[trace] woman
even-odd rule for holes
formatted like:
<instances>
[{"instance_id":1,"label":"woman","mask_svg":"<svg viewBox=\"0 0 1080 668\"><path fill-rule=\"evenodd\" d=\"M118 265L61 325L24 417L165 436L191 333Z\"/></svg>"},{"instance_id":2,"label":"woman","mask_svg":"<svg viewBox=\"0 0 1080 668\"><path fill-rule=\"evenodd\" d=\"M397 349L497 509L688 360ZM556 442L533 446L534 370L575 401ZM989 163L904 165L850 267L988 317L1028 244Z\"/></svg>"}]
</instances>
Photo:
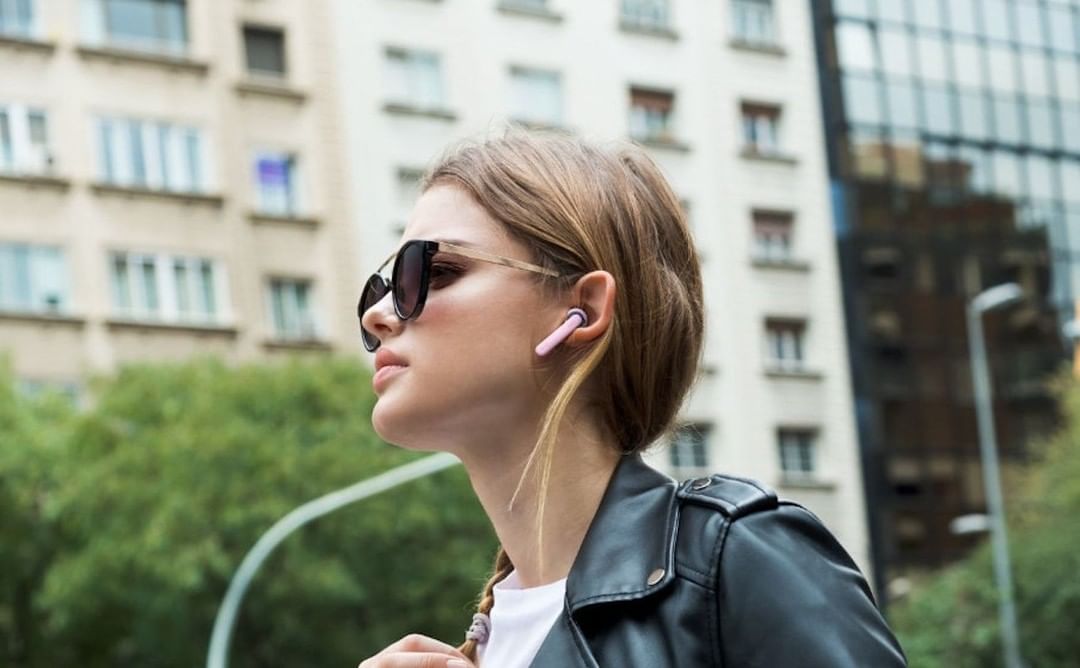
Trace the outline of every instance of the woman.
<instances>
[{"instance_id":1,"label":"woman","mask_svg":"<svg viewBox=\"0 0 1080 668\"><path fill-rule=\"evenodd\" d=\"M640 454L669 433L699 369L704 320L700 261L677 198L649 156L633 146L601 146L564 136L512 133L504 137L458 146L437 162L426 178L399 250L368 280L359 308L365 345L376 352L374 428L388 442L419 451L448 450L461 460L502 545L464 644L457 648L414 633L360 664L361 668L473 666L488 668L595 666L903 666L905 660L854 563L813 515L752 482L718 475L680 484L644 464ZM390 285L378 274L393 260Z\"/></svg>"}]
</instances>

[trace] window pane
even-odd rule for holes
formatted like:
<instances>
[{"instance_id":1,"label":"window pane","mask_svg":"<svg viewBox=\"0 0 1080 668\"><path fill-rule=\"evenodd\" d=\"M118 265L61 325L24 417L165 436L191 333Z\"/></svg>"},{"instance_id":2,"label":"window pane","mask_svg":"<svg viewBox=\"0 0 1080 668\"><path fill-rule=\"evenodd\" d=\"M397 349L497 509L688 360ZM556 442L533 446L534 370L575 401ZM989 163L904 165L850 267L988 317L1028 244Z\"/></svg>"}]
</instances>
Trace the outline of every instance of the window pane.
<instances>
[{"instance_id":1,"label":"window pane","mask_svg":"<svg viewBox=\"0 0 1080 668\"><path fill-rule=\"evenodd\" d=\"M834 10L837 15L859 18L870 18L871 14L868 0L833 0Z\"/></svg>"},{"instance_id":2,"label":"window pane","mask_svg":"<svg viewBox=\"0 0 1080 668\"><path fill-rule=\"evenodd\" d=\"M978 0L948 0L945 4L949 17L950 28L956 32L971 34L977 33L976 14L975 4Z\"/></svg>"},{"instance_id":3,"label":"window pane","mask_svg":"<svg viewBox=\"0 0 1080 668\"><path fill-rule=\"evenodd\" d=\"M11 170L14 166L14 148L11 128L8 110L0 108L0 169L5 170Z\"/></svg>"},{"instance_id":4,"label":"window pane","mask_svg":"<svg viewBox=\"0 0 1080 668\"><path fill-rule=\"evenodd\" d=\"M880 124L882 120L879 95L875 79L853 76L844 76L844 90L846 113L851 122L867 124Z\"/></svg>"},{"instance_id":5,"label":"window pane","mask_svg":"<svg viewBox=\"0 0 1080 668\"><path fill-rule=\"evenodd\" d=\"M207 317L212 318L216 313L216 303L213 265L210 261L202 260L199 264L202 304L203 312Z\"/></svg>"},{"instance_id":6,"label":"window pane","mask_svg":"<svg viewBox=\"0 0 1080 668\"><path fill-rule=\"evenodd\" d=\"M925 86L923 91L926 119L926 129L937 134L953 134L953 129L951 102L952 96L946 88L939 86Z\"/></svg>"},{"instance_id":7,"label":"window pane","mask_svg":"<svg viewBox=\"0 0 1080 668\"><path fill-rule=\"evenodd\" d=\"M628 23L650 27L667 27L669 18L668 13L668 0L622 0L622 19Z\"/></svg>"},{"instance_id":8,"label":"window pane","mask_svg":"<svg viewBox=\"0 0 1080 668\"><path fill-rule=\"evenodd\" d=\"M139 265L143 301L141 305L150 313L155 313L158 309L159 303L156 270L156 265L153 259L148 258L141 261Z\"/></svg>"},{"instance_id":9,"label":"window pane","mask_svg":"<svg viewBox=\"0 0 1080 668\"><path fill-rule=\"evenodd\" d=\"M139 48L177 53L182 52L186 47L186 15L184 0L102 0L104 4L105 25L110 41L135 48Z\"/></svg>"},{"instance_id":10,"label":"window pane","mask_svg":"<svg viewBox=\"0 0 1080 668\"><path fill-rule=\"evenodd\" d=\"M128 265L126 256L122 255L117 255L113 257L112 266L112 281L114 305L119 312L126 313L130 311L132 304L130 283L128 273Z\"/></svg>"},{"instance_id":11,"label":"window pane","mask_svg":"<svg viewBox=\"0 0 1080 668\"><path fill-rule=\"evenodd\" d=\"M1021 143L1021 137L1019 109L1015 99L1008 97L999 97L994 98L993 110L994 108L996 137L999 141L1011 143Z\"/></svg>"},{"instance_id":12,"label":"window pane","mask_svg":"<svg viewBox=\"0 0 1080 668\"><path fill-rule=\"evenodd\" d=\"M1080 105L1064 103L1059 109L1065 148L1070 151L1076 152L1080 152ZM1071 188L1070 191L1074 191L1080 194L1080 188Z\"/></svg>"},{"instance_id":13,"label":"window pane","mask_svg":"<svg viewBox=\"0 0 1080 668\"><path fill-rule=\"evenodd\" d=\"M871 32L868 26L860 23L845 22L838 25L836 29L836 38L840 62L842 67L849 70L873 70L878 67L876 55Z\"/></svg>"},{"instance_id":14,"label":"window pane","mask_svg":"<svg viewBox=\"0 0 1080 668\"><path fill-rule=\"evenodd\" d=\"M126 127L129 145L129 158L132 169L132 176L134 184L145 186L147 185L146 168L144 157L142 124L135 122L127 122Z\"/></svg>"},{"instance_id":15,"label":"window pane","mask_svg":"<svg viewBox=\"0 0 1080 668\"><path fill-rule=\"evenodd\" d=\"M732 0L732 16L733 33L735 38L752 44L763 44L767 45L775 43L775 37L773 11L773 5L771 0Z\"/></svg>"},{"instance_id":16,"label":"window pane","mask_svg":"<svg viewBox=\"0 0 1080 668\"><path fill-rule=\"evenodd\" d=\"M284 33L279 30L246 26L243 28L248 72L265 75L283 76L285 71Z\"/></svg>"},{"instance_id":17,"label":"window pane","mask_svg":"<svg viewBox=\"0 0 1080 668\"><path fill-rule=\"evenodd\" d=\"M976 43L957 38L952 44L953 62L956 82L960 85L978 88L984 85L981 53Z\"/></svg>"},{"instance_id":18,"label":"window pane","mask_svg":"<svg viewBox=\"0 0 1080 668\"><path fill-rule=\"evenodd\" d=\"M993 165L995 185L995 190L998 194L1014 198L1019 197L1023 191L1021 175L1021 168L1017 155L1009 152L999 151L993 153Z\"/></svg>"},{"instance_id":19,"label":"window pane","mask_svg":"<svg viewBox=\"0 0 1080 668\"><path fill-rule=\"evenodd\" d=\"M1076 50L1076 29L1074 23L1074 12L1070 8L1056 5L1048 5L1050 33L1050 42L1053 48L1063 51L1072 52Z\"/></svg>"},{"instance_id":20,"label":"window pane","mask_svg":"<svg viewBox=\"0 0 1080 668\"><path fill-rule=\"evenodd\" d=\"M558 73L520 68L513 68L511 72L511 98L510 102L511 116L519 120L555 126L561 124L561 102L560 79Z\"/></svg>"},{"instance_id":21,"label":"window pane","mask_svg":"<svg viewBox=\"0 0 1080 668\"><path fill-rule=\"evenodd\" d=\"M1023 52L1020 59L1022 78L1025 90L1029 95L1040 96L1050 96L1048 70L1048 61L1041 53L1031 52Z\"/></svg>"},{"instance_id":22,"label":"window pane","mask_svg":"<svg viewBox=\"0 0 1080 668\"><path fill-rule=\"evenodd\" d=\"M983 9L983 19L987 34L991 37L1002 40L1006 40L1010 39L1010 26L1012 22L1007 3L1003 0L983 0L981 4Z\"/></svg>"},{"instance_id":23,"label":"window pane","mask_svg":"<svg viewBox=\"0 0 1080 668\"><path fill-rule=\"evenodd\" d=\"M990 84L992 88L1000 92L1009 93L1014 93L1019 91L1016 76L1016 61L1014 51L1008 46L988 46L987 51L989 70L993 74L990 78Z\"/></svg>"},{"instance_id":24,"label":"window pane","mask_svg":"<svg viewBox=\"0 0 1080 668\"><path fill-rule=\"evenodd\" d=\"M940 0L912 0L914 19L915 24L925 28L940 29L942 26L942 9L940 4Z\"/></svg>"},{"instance_id":25,"label":"window pane","mask_svg":"<svg viewBox=\"0 0 1080 668\"><path fill-rule=\"evenodd\" d=\"M911 84L901 81L890 82L887 89L888 99L887 109L890 116L891 124L904 128L913 128L917 126L918 120L915 91Z\"/></svg>"},{"instance_id":26,"label":"window pane","mask_svg":"<svg viewBox=\"0 0 1080 668\"><path fill-rule=\"evenodd\" d=\"M879 31L882 61L883 69L889 74L905 76L911 76L914 72L910 36L906 30L881 27Z\"/></svg>"},{"instance_id":27,"label":"window pane","mask_svg":"<svg viewBox=\"0 0 1080 668\"><path fill-rule=\"evenodd\" d=\"M1046 149L1053 149L1056 145L1055 132L1052 111L1048 101L1042 100L1030 100L1025 107L1027 115L1028 141L1034 146Z\"/></svg>"},{"instance_id":28,"label":"window pane","mask_svg":"<svg viewBox=\"0 0 1080 668\"><path fill-rule=\"evenodd\" d=\"M963 92L959 95L960 119L960 134L966 137L978 140L990 139L989 133L987 104L983 95L977 93Z\"/></svg>"},{"instance_id":29,"label":"window pane","mask_svg":"<svg viewBox=\"0 0 1080 668\"><path fill-rule=\"evenodd\" d=\"M1017 16L1016 24L1020 43L1031 46L1039 47L1045 44L1042 33L1042 16L1037 5L1025 0L1021 0L1016 4Z\"/></svg>"},{"instance_id":30,"label":"window pane","mask_svg":"<svg viewBox=\"0 0 1080 668\"><path fill-rule=\"evenodd\" d=\"M295 198L295 159L290 155L273 153L257 154L255 167L258 196L258 205L261 212L273 215L289 216L298 214Z\"/></svg>"},{"instance_id":31,"label":"window pane","mask_svg":"<svg viewBox=\"0 0 1080 668\"><path fill-rule=\"evenodd\" d=\"M940 37L929 35L918 36L916 42L921 76L924 80L944 82L949 80L945 43Z\"/></svg>"},{"instance_id":32,"label":"window pane","mask_svg":"<svg viewBox=\"0 0 1080 668\"><path fill-rule=\"evenodd\" d=\"M1080 66L1075 59L1060 58L1056 58L1054 64L1055 75L1056 81L1057 95L1065 100L1080 101Z\"/></svg>"}]
</instances>

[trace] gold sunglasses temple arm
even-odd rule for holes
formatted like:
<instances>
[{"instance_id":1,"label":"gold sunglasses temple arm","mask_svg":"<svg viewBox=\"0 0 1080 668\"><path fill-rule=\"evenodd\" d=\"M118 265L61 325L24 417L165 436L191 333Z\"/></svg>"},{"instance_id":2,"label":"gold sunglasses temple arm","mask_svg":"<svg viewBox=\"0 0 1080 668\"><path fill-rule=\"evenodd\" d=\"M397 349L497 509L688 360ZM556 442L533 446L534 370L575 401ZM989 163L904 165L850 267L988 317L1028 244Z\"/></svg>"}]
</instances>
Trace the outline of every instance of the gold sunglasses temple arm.
<instances>
[{"instance_id":1,"label":"gold sunglasses temple arm","mask_svg":"<svg viewBox=\"0 0 1080 668\"><path fill-rule=\"evenodd\" d=\"M555 277L561 276L558 272L529 263L488 253L443 242L440 242L440 247L445 247L460 255L509 267Z\"/></svg>"}]
</instances>

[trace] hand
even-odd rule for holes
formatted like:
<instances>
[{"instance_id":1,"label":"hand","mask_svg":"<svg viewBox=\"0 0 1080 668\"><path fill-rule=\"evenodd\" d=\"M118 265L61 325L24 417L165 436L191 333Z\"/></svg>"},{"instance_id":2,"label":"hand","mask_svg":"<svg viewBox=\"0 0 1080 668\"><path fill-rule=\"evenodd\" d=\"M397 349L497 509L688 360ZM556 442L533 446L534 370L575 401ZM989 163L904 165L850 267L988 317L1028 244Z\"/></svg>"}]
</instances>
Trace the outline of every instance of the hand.
<instances>
[{"instance_id":1,"label":"hand","mask_svg":"<svg viewBox=\"0 0 1080 668\"><path fill-rule=\"evenodd\" d=\"M358 668L476 668L476 666L454 647L424 635L414 633L406 636L359 664Z\"/></svg>"}]
</instances>

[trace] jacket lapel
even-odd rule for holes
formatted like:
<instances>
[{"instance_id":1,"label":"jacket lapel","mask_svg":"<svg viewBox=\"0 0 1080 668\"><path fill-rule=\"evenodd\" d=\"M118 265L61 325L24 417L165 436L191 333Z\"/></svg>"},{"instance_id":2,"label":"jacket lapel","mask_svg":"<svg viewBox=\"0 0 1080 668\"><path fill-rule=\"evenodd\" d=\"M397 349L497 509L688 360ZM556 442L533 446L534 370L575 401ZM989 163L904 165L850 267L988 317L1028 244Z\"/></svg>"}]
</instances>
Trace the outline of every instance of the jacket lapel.
<instances>
[{"instance_id":1,"label":"jacket lapel","mask_svg":"<svg viewBox=\"0 0 1080 668\"><path fill-rule=\"evenodd\" d=\"M586 606L642 598L663 590L674 578L674 537L678 518L675 512L677 482L644 463L640 454L623 455L618 463L577 555L567 579L565 608L546 638L532 664L536 668L561 667L565 666L594 668L598 666L574 617L575 613ZM657 571L663 571L657 580Z\"/></svg>"}]
</instances>

